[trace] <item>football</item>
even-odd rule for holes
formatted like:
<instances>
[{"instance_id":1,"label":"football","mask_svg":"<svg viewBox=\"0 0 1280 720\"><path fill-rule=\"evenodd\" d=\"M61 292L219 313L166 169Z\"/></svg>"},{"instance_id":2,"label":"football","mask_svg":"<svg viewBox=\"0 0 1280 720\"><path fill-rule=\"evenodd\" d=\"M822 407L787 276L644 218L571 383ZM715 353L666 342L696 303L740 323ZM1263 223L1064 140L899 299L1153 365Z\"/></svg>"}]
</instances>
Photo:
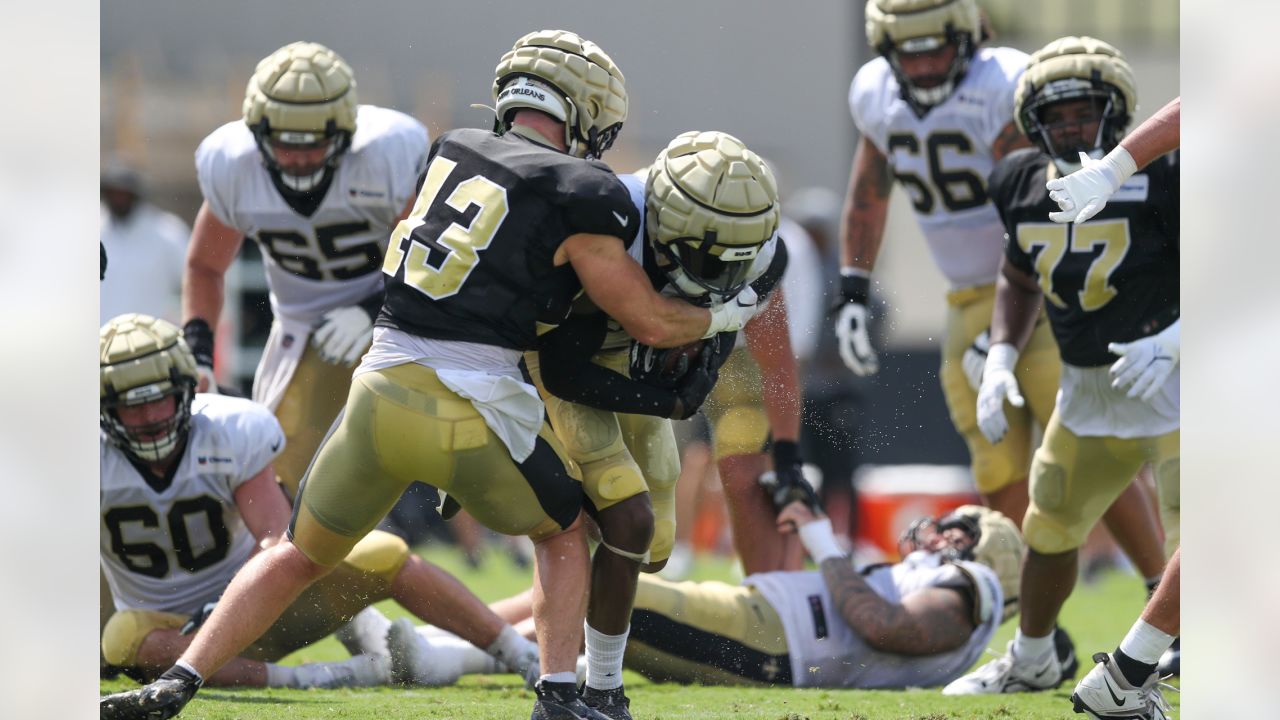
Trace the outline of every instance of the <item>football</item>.
<instances>
[{"instance_id":1,"label":"football","mask_svg":"<svg viewBox=\"0 0 1280 720\"><path fill-rule=\"evenodd\" d=\"M662 376L664 380L675 381L682 377L688 369L696 362L701 351L705 344L705 340L698 340L688 344L665 350L663 354L662 365Z\"/></svg>"}]
</instances>

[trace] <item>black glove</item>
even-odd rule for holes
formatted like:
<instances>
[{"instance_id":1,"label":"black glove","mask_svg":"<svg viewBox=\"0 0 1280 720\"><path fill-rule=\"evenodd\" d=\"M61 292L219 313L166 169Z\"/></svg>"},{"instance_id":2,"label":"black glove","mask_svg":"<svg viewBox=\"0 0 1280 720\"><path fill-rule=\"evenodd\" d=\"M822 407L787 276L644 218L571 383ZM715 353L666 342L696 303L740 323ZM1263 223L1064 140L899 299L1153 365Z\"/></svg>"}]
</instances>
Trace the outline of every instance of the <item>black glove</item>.
<instances>
[{"instance_id":1,"label":"black glove","mask_svg":"<svg viewBox=\"0 0 1280 720\"><path fill-rule=\"evenodd\" d=\"M192 318L183 327L184 339L195 357L197 365L212 369L214 363L214 335L209 325L203 318Z\"/></svg>"},{"instance_id":2,"label":"black glove","mask_svg":"<svg viewBox=\"0 0 1280 720\"><path fill-rule=\"evenodd\" d=\"M695 367L685 372L680 384L676 389L676 404L672 415L673 419L683 420L693 416L709 396L718 378L718 372L710 367L713 354L704 348Z\"/></svg>"},{"instance_id":3,"label":"black glove","mask_svg":"<svg viewBox=\"0 0 1280 720\"><path fill-rule=\"evenodd\" d=\"M631 346L629 372L631 379L664 389L678 391L684 384L691 369L699 367L710 367L710 359L718 352L719 344L718 335L702 342L697 353L691 355L688 351L689 346L659 349L633 341Z\"/></svg>"},{"instance_id":4,"label":"black glove","mask_svg":"<svg viewBox=\"0 0 1280 720\"><path fill-rule=\"evenodd\" d=\"M779 512L793 501L800 501L815 513L821 511L821 504L813 488L803 476L802 465L797 443L793 441L783 440L774 440L773 445L774 470L761 475L757 482L765 489L774 505L775 511Z\"/></svg>"},{"instance_id":5,"label":"black glove","mask_svg":"<svg viewBox=\"0 0 1280 720\"><path fill-rule=\"evenodd\" d=\"M203 604L201 608L191 615L189 619L180 627L179 631L181 635L188 635L199 629L211 614L216 606L217 600Z\"/></svg>"}]
</instances>

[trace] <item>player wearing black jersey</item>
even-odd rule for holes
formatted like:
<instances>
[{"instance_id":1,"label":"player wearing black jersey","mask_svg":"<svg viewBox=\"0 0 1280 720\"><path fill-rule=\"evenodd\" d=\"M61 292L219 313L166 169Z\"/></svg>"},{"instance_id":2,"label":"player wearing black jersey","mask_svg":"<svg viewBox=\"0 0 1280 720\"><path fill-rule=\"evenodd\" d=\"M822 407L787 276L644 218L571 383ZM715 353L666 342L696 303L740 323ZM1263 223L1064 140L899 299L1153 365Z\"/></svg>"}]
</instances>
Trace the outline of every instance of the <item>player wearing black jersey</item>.
<instances>
[{"instance_id":1,"label":"player wearing black jersey","mask_svg":"<svg viewBox=\"0 0 1280 720\"><path fill-rule=\"evenodd\" d=\"M641 267L627 256L624 242L639 220L621 183L597 158L610 146L627 115L627 98L620 70L598 46L567 31L539 31L525 36L499 61L493 88L497 113L494 133L465 130L446 133L433 145L414 208L392 235L383 267L388 291L371 346L353 379L345 410L313 459L297 501L288 540L252 558L234 578L210 618L178 663L156 682L137 691L103 699L103 718L168 718L178 713L207 677L263 631L301 590L331 569L387 512L410 483L418 479L437 486L484 524L502 533L530 535L536 547L534 606L543 675L537 684L533 718L601 718L577 697L573 673L586 605L588 565L577 470L545 423L542 402L518 371L519 352L534 349L538 325L558 322L575 294L582 290L634 336L658 347L674 346L742 327L753 309L734 302L711 311L655 293Z\"/></svg>"},{"instance_id":2,"label":"player wearing black jersey","mask_svg":"<svg viewBox=\"0 0 1280 720\"><path fill-rule=\"evenodd\" d=\"M564 324L543 336L538 353L525 356L530 373L544 396L552 428L581 469L588 510L601 530L602 542L593 559L592 585L586 632L587 673L583 700L616 720L631 718L622 685L622 661L639 571L658 572L669 558L675 538L675 485L681 467L670 419L692 416L716 383L718 370L736 343L736 333L726 332L697 349L677 349L674 356L639 343L595 304L584 300ZM736 138L722 132L687 132L673 139L647 170L622 177L635 208L645 214L628 251L642 266L655 290L682 295L711 306L737 302L741 294L754 294L763 306L786 268L786 248L775 234L779 220L777 186L766 163ZM763 516L751 529L734 528L755 543L776 545L772 508L751 475L747 482L759 499ZM766 323L786 338L785 307L774 301L747 328ZM786 341L778 351L789 364L791 397L797 397L794 358ZM778 473L802 483L797 456L794 466L783 464Z\"/></svg>"},{"instance_id":3,"label":"player wearing black jersey","mask_svg":"<svg viewBox=\"0 0 1280 720\"><path fill-rule=\"evenodd\" d=\"M1160 159L1132 177L1111 197L1109 204L1087 223L1066 225L1051 223L1047 216L1058 209L1045 190L1046 181L1076 169L1081 150L1096 158L1115 147L1137 103L1131 69L1115 47L1091 38L1066 37L1034 53L1016 94L1017 121L1040 148L1013 153L994 169L988 187L1008 233L992 326L992 340L977 404L980 424L993 443L1001 438L1003 402L1021 402L1013 372L1021 343L1025 341L1044 302L1064 364L1057 404L1032 466L1029 509L1022 526L1029 549L1022 578L1020 627L1006 654L947 687L945 693L962 694L1035 691L1055 687L1065 679L1054 653L1052 630L1075 581L1078 546L1144 463L1153 465L1168 549L1176 548L1178 533L1179 405L1178 363L1179 303L1179 169L1176 155ZM1124 717L1163 717L1154 678L1147 687L1132 688L1144 705Z\"/></svg>"}]
</instances>

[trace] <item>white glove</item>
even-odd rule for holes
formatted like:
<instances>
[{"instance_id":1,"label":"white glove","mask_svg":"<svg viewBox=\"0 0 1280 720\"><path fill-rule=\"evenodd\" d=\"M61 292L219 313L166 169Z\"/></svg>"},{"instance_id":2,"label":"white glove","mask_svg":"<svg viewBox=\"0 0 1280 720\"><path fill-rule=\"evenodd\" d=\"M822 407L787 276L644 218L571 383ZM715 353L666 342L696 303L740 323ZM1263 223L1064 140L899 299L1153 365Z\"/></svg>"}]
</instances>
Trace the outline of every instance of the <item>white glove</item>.
<instances>
[{"instance_id":1,"label":"white glove","mask_svg":"<svg viewBox=\"0 0 1280 720\"><path fill-rule=\"evenodd\" d=\"M985 329L977 336L962 356L962 369L970 385L974 391L979 390L990 345L989 329Z\"/></svg>"},{"instance_id":2,"label":"white glove","mask_svg":"<svg viewBox=\"0 0 1280 720\"><path fill-rule=\"evenodd\" d=\"M371 342L372 337L373 323L368 314L358 306L350 306L333 309L324 314L319 325L312 336L312 344L316 347L324 361L331 364L343 364L350 367L355 365Z\"/></svg>"},{"instance_id":3,"label":"white glove","mask_svg":"<svg viewBox=\"0 0 1280 720\"><path fill-rule=\"evenodd\" d=\"M984 369L977 400L977 418L980 431L989 442L993 444L1000 442L1008 431L1008 423L1004 413L1003 405L1006 398L1013 407L1023 407L1025 403L1013 371L1020 352L1010 343L999 343L990 347Z\"/></svg>"},{"instance_id":4,"label":"white glove","mask_svg":"<svg viewBox=\"0 0 1280 720\"><path fill-rule=\"evenodd\" d=\"M836 323L836 333L839 340L839 349L840 355L846 366L857 376L867 376L875 374L878 370L878 359L870 340L868 329L868 311L866 306L859 303L848 303L841 307Z\"/></svg>"},{"instance_id":5,"label":"white glove","mask_svg":"<svg viewBox=\"0 0 1280 720\"><path fill-rule=\"evenodd\" d=\"M197 392L209 394L219 394L217 381L212 367L197 364L197 373L198 377L197 388Z\"/></svg>"},{"instance_id":6,"label":"white glove","mask_svg":"<svg viewBox=\"0 0 1280 720\"><path fill-rule=\"evenodd\" d=\"M1082 151L1079 155L1082 168L1066 176L1049 180L1046 185L1050 198L1058 204L1061 212L1052 212L1048 215L1052 221L1060 223L1074 222L1078 224L1086 221L1103 209L1111 197L1137 169L1132 156L1120 145L1101 160L1094 160Z\"/></svg>"},{"instance_id":7,"label":"white glove","mask_svg":"<svg viewBox=\"0 0 1280 720\"><path fill-rule=\"evenodd\" d=\"M733 298L710 308L711 320L707 330L702 337L706 340L722 332L736 332L752 319L758 310L758 295L750 286L746 286Z\"/></svg>"},{"instance_id":8,"label":"white glove","mask_svg":"<svg viewBox=\"0 0 1280 720\"><path fill-rule=\"evenodd\" d=\"M1121 357L1109 370L1113 389L1120 390L1129 387L1127 397L1132 398L1140 397L1145 401L1151 400L1163 386L1179 362L1180 354L1180 319L1161 332L1129 343L1108 343L1108 350Z\"/></svg>"}]
</instances>

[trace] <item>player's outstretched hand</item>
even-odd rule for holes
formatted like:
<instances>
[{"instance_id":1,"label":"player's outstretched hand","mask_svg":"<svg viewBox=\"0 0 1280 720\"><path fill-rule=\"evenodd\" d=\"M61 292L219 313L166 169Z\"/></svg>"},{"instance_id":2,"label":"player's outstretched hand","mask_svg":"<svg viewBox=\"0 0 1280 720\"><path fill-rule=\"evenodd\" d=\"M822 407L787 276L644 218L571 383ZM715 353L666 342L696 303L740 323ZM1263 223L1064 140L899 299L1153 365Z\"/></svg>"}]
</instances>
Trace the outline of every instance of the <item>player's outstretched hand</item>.
<instances>
[{"instance_id":1,"label":"player's outstretched hand","mask_svg":"<svg viewBox=\"0 0 1280 720\"><path fill-rule=\"evenodd\" d=\"M1007 399L1013 407L1023 407L1025 403L1013 371L1019 352L1009 343L998 343L990 348L978 394L976 411L979 428L985 438L993 444L1000 442L1008 430L1008 423L1004 411L1004 403Z\"/></svg>"},{"instance_id":2,"label":"player's outstretched hand","mask_svg":"<svg viewBox=\"0 0 1280 720\"><path fill-rule=\"evenodd\" d=\"M777 527L779 532L786 533L797 532L801 528L826 516L819 508L812 508L802 501L796 500L785 506L777 516Z\"/></svg>"},{"instance_id":3,"label":"player's outstretched hand","mask_svg":"<svg viewBox=\"0 0 1280 720\"><path fill-rule=\"evenodd\" d=\"M1094 160L1082 151L1079 155L1082 167L1069 175L1049 180L1046 185L1050 198L1059 205L1060 212L1052 212L1048 215L1052 221L1060 223L1084 223L1104 208L1111 197L1121 186L1132 170L1125 174L1125 168L1117 166L1110 156L1102 160ZM1130 157L1129 164L1133 162Z\"/></svg>"}]
</instances>

